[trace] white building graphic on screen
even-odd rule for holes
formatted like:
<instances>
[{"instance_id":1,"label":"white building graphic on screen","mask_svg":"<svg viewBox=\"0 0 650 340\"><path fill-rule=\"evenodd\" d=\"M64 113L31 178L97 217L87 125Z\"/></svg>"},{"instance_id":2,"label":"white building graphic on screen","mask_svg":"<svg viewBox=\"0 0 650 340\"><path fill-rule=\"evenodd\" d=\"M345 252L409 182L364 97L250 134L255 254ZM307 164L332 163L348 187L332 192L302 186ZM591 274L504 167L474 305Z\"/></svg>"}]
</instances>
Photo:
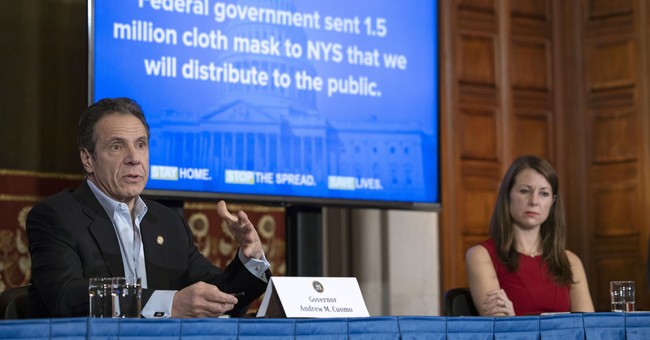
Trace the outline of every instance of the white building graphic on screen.
<instances>
[{"instance_id":1,"label":"white building graphic on screen","mask_svg":"<svg viewBox=\"0 0 650 340\"><path fill-rule=\"evenodd\" d=\"M328 175L380 178L385 193L393 191L396 199L411 200L410 194L425 186L426 180L423 175L423 159L431 146L425 145L426 137L419 124L380 120L381 115L374 112L365 112L348 120L325 120L318 111L316 92L299 90L292 86L286 89L269 85L264 87L236 84L217 83L214 95L214 109L203 115L184 112L169 112L158 114L150 121L152 132L162 134L151 139L165 145L154 146L166 150L165 159L156 160L161 164L168 164L181 155L181 163L212 169L211 174L222 174L228 169L285 173L312 174L318 183L327 183ZM306 59L293 59L262 55L236 53L232 51L221 51L215 61L219 65L230 63L234 68L247 69L253 67L271 74L276 69L292 75L297 71L304 70L311 75L316 75L315 66ZM281 41L287 38L305 45L306 33L300 28L249 23L231 23L225 30L227 36L265 39L272 35ZM248 5L294 10L292 1L275 0L246 1ZM164 128L152 128L160 123Z\"/></svg>"}]
</instances>

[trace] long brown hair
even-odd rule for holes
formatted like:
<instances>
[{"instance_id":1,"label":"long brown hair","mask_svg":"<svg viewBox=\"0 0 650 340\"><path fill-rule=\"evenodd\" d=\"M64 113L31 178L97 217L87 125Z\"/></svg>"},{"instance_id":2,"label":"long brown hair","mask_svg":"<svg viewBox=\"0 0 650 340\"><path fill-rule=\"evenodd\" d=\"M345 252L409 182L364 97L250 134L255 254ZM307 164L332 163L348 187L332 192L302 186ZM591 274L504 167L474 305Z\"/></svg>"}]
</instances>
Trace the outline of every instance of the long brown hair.
<instances>
[{"instance_id":1,"label":"long brown hair","mask_svg":"<svg viewBox=\"0 0 650 340\"><path fill-rule=\"evenodd\" d=\"M495 242L497 257L511 272L518 270L519 258L514 239L513 220L509 210L510 202L510 192L515 182L517 175L526 169L531 169L539 173L549 182L555 199L550 209L548 217L541 225L540 232L542 251L542 258L547 264L549 272L557 283L568 285L572 283L572 274L566 251L566 227L564 207L559 190L559 183L556 172L549 162L536 156L523 156L515 160L510 166L505 174L500 186L494 210L490 220L490 234Z\"/></svg>"}]
</instances>

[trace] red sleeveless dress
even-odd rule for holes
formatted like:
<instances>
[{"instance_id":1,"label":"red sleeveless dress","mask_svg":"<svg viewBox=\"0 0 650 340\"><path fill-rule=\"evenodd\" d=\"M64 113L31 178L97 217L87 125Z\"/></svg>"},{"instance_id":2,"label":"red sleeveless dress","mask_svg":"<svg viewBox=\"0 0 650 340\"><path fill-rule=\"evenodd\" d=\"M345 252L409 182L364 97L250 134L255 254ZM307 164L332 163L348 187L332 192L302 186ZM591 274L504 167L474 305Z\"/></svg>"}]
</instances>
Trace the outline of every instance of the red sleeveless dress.
<instances>
[{"instance_id":1,"label":"red sleeveless dress","mask_svg":"<svg viewBox=\"0 0 650 340\"><path fill-rule=\"evenodd\" d=\"M546 262L542 261L541 256L533 257L519 254L519 265L516 272L512 272L508 271L507 267L498 260L493 239L489 239L481 243L488 251L495 269L500 286L506 293L508 297L513 303L515 315L536 315L549 312L570 312L570 301L569 286L558 285L553 278L548 272Z\"/></svg>"}]
</instances>

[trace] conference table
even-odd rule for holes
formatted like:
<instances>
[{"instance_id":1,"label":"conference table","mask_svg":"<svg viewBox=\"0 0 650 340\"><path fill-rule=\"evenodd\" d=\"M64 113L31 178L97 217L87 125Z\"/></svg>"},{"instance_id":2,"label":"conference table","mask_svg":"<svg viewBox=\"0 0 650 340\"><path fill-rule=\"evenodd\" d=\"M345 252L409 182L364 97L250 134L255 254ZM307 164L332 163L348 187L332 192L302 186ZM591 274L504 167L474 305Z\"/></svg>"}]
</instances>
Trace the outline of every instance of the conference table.
<instances>
[{"instance_id":1,"label":"conference table","mask_svg":"<svg viewBox=\"0 0 650 340\"><path fill-rule=\"evenodd\" d=\"M0 321L0 339L174 339L398 339L560 339L564 340L605 339L650 339L650 312L630 313L584 313L492 318L488 317L389 316L358 318L299 319L234 318L200 319L120 319L80 318L5 320Z\"/></svg>"}]
</instances>

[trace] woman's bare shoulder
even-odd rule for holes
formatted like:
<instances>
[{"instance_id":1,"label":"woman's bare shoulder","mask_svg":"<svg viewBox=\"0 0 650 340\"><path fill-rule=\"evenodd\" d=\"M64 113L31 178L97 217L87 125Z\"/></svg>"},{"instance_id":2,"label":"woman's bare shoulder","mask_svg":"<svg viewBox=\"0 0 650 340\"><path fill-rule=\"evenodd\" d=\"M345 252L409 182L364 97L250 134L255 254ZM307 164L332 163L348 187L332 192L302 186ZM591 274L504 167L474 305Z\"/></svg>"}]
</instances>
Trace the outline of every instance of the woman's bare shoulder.
<instances>
[{"instance_id":1,"label":"woman's bare shoulder","mask_svg":"<svg viewBox=\"0 0 650 340\"><path fill-rule=\"evenodd\" d=\"M487 258L489 259L489 254L487 250L483 245L479 244L478 244L469 248L466 253L466 260L470 261L471 260L483 260Z\"/></svg>"}]
</instances>

